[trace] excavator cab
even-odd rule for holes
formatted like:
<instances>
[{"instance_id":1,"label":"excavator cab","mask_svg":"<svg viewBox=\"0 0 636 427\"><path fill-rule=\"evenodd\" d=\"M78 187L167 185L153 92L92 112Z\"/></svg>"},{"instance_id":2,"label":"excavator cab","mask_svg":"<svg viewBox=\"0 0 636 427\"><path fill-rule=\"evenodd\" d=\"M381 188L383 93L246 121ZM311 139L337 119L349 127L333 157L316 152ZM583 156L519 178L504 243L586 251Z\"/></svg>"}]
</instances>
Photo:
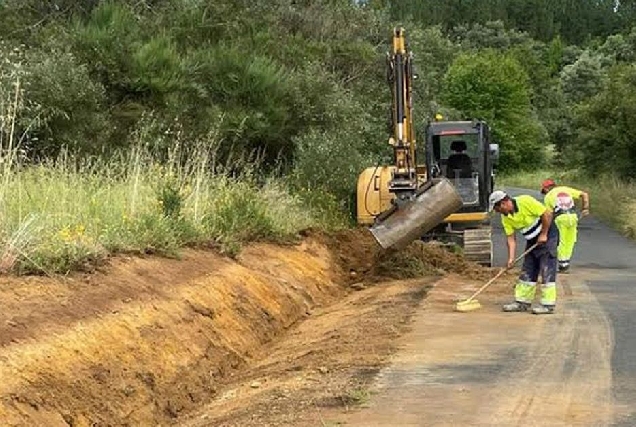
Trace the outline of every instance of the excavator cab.
<instances>
[{"instance_id":1,"label":"excavator cab","mask_svg":"<svg viewBox=\"0 0 636 427\"><path fill-rule=\"evenodd\" d=\"M463 203L463 210L487 210L488 202L488 196L494 185L494 166L497 159L493 153L498 153L498 145L490 143L490 135L489 128L484 121L460 121L458 122L436 122L428 125L426 131L426 147L428 171L433 178L444 176L450 180L460 193Z\"/></svg>"},{"instance_id":2,"label":"excavator cab","mask_svg":"<svg viewBox=\"0 0 636 427\"><path fill-rule=\"evenodd\" d=\"M427 173L435 179L443 177L449 180L462 198L462 207L423 236L424 241L432 239L462 246L466 258L484 265L492 266L492 251L490 217L488 207L488 198L494 187L495 166L498 159L498 144L491 143L490 129L486 122L480 120L464 121L437 121L427 124L425 151Z\"/></svg>"}]
</instances>

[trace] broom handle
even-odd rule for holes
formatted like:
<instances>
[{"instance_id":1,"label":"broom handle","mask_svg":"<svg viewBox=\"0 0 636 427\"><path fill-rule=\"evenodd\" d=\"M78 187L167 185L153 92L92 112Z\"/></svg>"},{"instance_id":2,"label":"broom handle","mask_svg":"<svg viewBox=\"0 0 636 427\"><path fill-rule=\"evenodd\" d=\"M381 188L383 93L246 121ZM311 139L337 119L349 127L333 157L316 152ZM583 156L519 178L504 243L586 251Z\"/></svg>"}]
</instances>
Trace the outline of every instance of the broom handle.
<instances>
[{"instance_id":1,"label":"broom handle","mask_svg":"<svg viewBox=\"0 0 636 427\"><path fill-rule=\"evenodd\" d=\"M537 244L535 243L518 257L515 259L510 267L502 268L498 274L491 279L485 284L469 298L465 301L471 301L503 274L512 268L519 260L525 256L531 251L536 248Z\"/></svg>"}]
</instances>

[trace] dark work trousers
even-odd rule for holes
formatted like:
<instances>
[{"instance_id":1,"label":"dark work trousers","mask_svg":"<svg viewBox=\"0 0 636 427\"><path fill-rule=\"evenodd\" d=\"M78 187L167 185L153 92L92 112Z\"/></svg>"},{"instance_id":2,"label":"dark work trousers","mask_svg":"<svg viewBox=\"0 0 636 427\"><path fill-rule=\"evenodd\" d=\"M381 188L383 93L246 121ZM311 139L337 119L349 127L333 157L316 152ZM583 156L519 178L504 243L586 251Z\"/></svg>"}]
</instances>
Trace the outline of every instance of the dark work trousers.
<instances>
[{"instance_id":1,"label":"dark work trousers","mask_svg":"<svg viewBox=\"0 0 636 427\"><path fill-rule=\"evenodd\" d=\"M515 290L516 301L530 303L534 298L536 287L539 277L542 279L542 287L541 304L548 306L554 306L556 303L556 281L558 260L557 259L557 250L559 242L559 236L558 229L553 221L547 234L548 238L547 242L538 246L525 256L520 277ZM537 238L527 241L526 250L536 243Z\"/></svg>"}]
</instances>

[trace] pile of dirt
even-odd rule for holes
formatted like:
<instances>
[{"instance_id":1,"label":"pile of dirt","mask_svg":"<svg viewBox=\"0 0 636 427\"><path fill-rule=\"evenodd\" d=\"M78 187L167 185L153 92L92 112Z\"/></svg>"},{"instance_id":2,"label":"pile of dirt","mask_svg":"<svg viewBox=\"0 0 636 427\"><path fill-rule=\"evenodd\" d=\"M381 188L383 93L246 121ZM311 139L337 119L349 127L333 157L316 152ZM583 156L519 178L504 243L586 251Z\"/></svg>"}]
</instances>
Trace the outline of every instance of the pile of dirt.
<instances>
[{"instance_id":1,"label":"pile of dirt","mask_svg":"<svg viewBox=\"0 0 636 427\"><path fill-rule=\"evenodd\" d=\"M493 270L468 261L459 253L454 252L449 248L438 243L430 242L415 241L401 251L384 250L377 243L367 228L357 228L330 234L326 234L314 231L306 233L311 237L317 239L329 247L338 262L343 274L343 281L350 283L364 282L374 283L390 279L405 279L433 275L442 275L452 273L481 280L492 276Z\"/></svg>"},{"instance_id":2,"label":"pile of dirt","mask_svg":"<svg viewBox=\"0 0 636 427\"><path fill-rule=\"evenodd\" d=\"M433 274L443 275L452 273L467 277L478 279L489 278L492 274L492 270L475 263L466 260L460 253L452 252L451 249L440 244L432 242L427 243L419 241L415 241L401 251L389 252L382 253L373 269L372 278L381 278L385 277L399 279L410 278Z\"/></svg>"},{"instance_id":3,"label":"pile of dirt","mask_svg":"<svg viewBox=\"0 0 636 427\"><path fill-rule=\"evenodd\" d=\"M369 279L374 267L379 261L382 254L381 249L367 229L358 228L360 229L349 229L334 233L325 233L321 231L309 230L304 233L310 240L315 240L324 245L330 250L337 263L334 267L339 269L343 282L349 284L361 281L363 279Z\"/></svg>"}]
</instances>

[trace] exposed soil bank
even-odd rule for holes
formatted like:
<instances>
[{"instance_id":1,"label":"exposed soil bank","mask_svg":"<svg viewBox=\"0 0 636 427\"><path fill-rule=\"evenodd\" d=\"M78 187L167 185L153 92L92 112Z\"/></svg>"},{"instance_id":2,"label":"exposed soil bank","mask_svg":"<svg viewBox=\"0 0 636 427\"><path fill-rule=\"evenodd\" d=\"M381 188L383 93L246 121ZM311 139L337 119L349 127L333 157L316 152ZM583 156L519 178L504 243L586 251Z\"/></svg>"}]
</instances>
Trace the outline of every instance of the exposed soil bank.
<instances>
[{"instance_id":1,"label":"exposed soil bank","mask_svg":"<svg viewBox=\"0 0 636 427\"><path fill-rule=\"evenodd\" d=\"M0 279L0 419L3 425L87 426L92 425L164 425L174 423L178 417L213 400L228 377L235 375L269 343L306 317L317 307L329 307L355 289L393 277L413 277L449 271L485 271L438 247L416 244L399 254L381 253L367 230L352 230L332 236L308 232L300 244L285 246L258 244L245 249L236 261L205 251L185 251L181 260L157 258L118 258L101 272L56 279L37 277Z\"/></svg>"},{"instance_id":2,"label":"exposed soil bank","mask_svg":"<svg viewBox=\"0 0 636 427\"><path fill-rule=\"evenodd\" d=\"M238 263L210 253L187 252L181 261L154 258L119 260L105 273L76 277L57 282L45 278L7 279L1 284L0 337L0 419L3 425L65 425L163 424L214 395L217 379L240 367L252 351L271 340L300 319L315 305L328 303L344 291L336 285L331 254L323 245L307 241L295 247L257 245L245 250Z\"/></svg>"}]
</instances>

